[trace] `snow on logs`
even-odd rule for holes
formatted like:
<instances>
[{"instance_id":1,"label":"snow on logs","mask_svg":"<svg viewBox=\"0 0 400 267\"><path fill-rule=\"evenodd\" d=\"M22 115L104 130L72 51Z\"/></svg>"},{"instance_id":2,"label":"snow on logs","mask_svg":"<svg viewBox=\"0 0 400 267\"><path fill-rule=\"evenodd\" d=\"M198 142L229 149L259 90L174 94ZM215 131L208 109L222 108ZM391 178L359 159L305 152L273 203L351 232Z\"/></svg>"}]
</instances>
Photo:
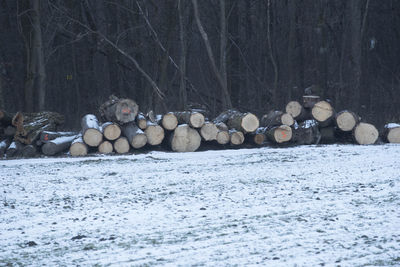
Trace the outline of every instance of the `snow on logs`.
<instances>
[{"instance_id":1,"label":"snow on logs","mask_svg":"<svg viewBox=\"0 0 400 267\"><path fill-rule=\"evenodd\" d=\"M201 142L201 137L197 130L196 130L192 128L187 124L182 124L184 125L180 125L175 129L170 138L170 145L172 150L176 152L193 152L197 150L200 146Z\"/></svg>"},{"instance_id":2,"label":"snow on logs","mask_svg":"<svg viewBox=\"0 0 400 267\"><path fill-rule=\"evenodd\" d=\"M68 148L70 148L72 141L76 138L76 134L71 136L61 136L49 141L42 145L41 150L43 154L50 156L55 155L61 152L68 150Z\"/></svg>"},{"instance_id":3,"label":"snow on logs","mask_svg":"<svg viewBox=\"0 0 400 267\"><path fill-rule=\"evenodd\" d=\"M391 143L400 143L400 124L393 123L389 123L384 126L383 137L384 141Z\"/></svg>"},{"instance_id":4,"label":"snow on logs","mask_svg":"<svg viewBox=\"0 0 400 267\"><path fill-rule=\"evenodd\" d=\"M106 121L116 122L117 123L122 124L130 122L135 121L136 117L138 113L139 107L136 102L130 99L121 99L113 95L109 97L109 100L104 103L100 106L99 111L103 120Z\"/></svg>"},{"instance_id":5,"label":"snow on logs","mask_svg":"<svg viewBox=\"0 0 400 267\"><path fill-rule=\"evenodd\" d=\"M84 141L82 137L82 134L78 134L72 142L70 148L69 153L70 151L71 156L86 156L88 153L88 147Z\"/></svg>"},{"instance_id":6,"label":"snow on logs","mask_svg":"<svg viewBox=\"0 0 400 267\"><path fill-rule=\"evenodd\" d=\"M87 114L82 118L81 122L83 141L88 145L92 147L98 147L102 141L103 139L103 135L102 130L97 119L95 115L91 114Z\"/></svg>"}]
</instances>

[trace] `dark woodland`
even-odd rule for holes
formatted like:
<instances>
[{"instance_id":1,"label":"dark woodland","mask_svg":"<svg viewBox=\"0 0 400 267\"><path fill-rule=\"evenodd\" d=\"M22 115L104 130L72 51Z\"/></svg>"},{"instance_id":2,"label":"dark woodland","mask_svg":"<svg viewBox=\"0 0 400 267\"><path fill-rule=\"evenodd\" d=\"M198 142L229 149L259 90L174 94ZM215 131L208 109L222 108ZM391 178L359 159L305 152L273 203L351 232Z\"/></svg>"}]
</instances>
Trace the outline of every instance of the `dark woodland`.
<instances>
[{"instance_id":1,"label":"dark woodland","mask_svg":"<svg viewBox=\"0 0 400 267\"><path fill-rule=\"evenodd\" d=\"M136 100L143 112L154 110L156 114L196 107L206 108L214 115L231 107L252 112L260 116L272 109L283 109L288 101L300 99L306 88L311 88L313 93L330 100L338 110L351 109L367 120L380 126L389 121L400 122L400 1L396 0L201 0L47 0L0 0L0 108L12 112L21 111L28 112L46 110L58 112L65 115L66 127L78 128L80 119L84 114L97 112L98 108L111 94Z\"/></svg>"}]
</instances>

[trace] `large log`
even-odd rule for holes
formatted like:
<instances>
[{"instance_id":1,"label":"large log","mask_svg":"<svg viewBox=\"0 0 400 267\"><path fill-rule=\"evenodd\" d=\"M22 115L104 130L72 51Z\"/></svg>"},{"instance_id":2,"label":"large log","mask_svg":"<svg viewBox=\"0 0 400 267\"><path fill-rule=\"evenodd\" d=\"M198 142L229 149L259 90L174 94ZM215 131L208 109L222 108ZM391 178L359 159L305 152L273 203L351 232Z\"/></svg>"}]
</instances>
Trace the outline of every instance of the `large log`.
<instances>
[{"instance_id":1,"label":"large log","mask_svg":"<svg viewBox=\"0 0 400 267\"><path fill-rule=\"evenodd\" d=\"M325 127L329 126L332 122L332 118L334 117L334 110L332 106L329 102L325 101L320 101L316 103L315 104L311 111L312 117L318 122L321 127Z\"/></svg>"},{"instance_id":2,"label":"large log","mask_svg":"<svg viewBox=\"0 0 400 267\"><path fill-rule=\"evenodd\" d=\"M102 154L109 154L113 152L113 144L109 141L106 140L104 141L100 144L98 148L98 152Z\"/></svg>"},{"instance_id":3,"label":"large log","mask_svg":"<svg viewBox=\"0 0 400 267\"><path fill-rule=\"evenodd\" d=\"M230 138L229 131L219 130L217 134L216 140L218 144L223 145L225 145L229 143L230 142Z\"/></svg>"},{"instance_id":4,"label":"large log","mask_svg":"<svg viewBox=\"0 0 400 267\"><path fill-rule=\"evenodd\" d=\"M170 112L161 117L162 118L161 123L164 129L169 131L173 131L178 125L178 119L174 113Z\"/></svg>"},{"instance_id":5,"label":"large log","mask_svg":"<svg viewBox=\"0 0 400 267\"><path fill-rule=\"evenodd\" d=\"M125 137L119 137L114 143L114 150L119 154L121 154L128 153L130 149L130 146L127 138Z\"/></svg>"},{"instance_id":6,"label":"large log","mask_svg":"<svg viewBox=\"0 0 400 267\"><path fill-rule=\"evenodd\" d=\"M201 137L206 141L213 141L217 139L217 135L219 131L218 127L212 122L205 122L203 126L201 127L200 132Z\"/></svg>"},{"instance_id":7,"label":"large log","mask_svg":"<svg viewBox=\"0 0 400 267\"><path fill-rule=\"evenodd\" d=\"M354 112L346 110L345 110L336 114L335 118L335 122L337 126L338 129L344 132L349 132L353 131L357 124L359 123L360 119Z\"/></svg>"},{"instance_id":8,"label":"large log","mask_svg":"<svg viewBox=\"0 0 400 267\"><path fill-rule=\"evenodd\" d=\"M104 137L108 140L113 141L119 138L121 134L121 130L120 126L115 123L111 122L105 122L107 123L103 123L101 127L103 134Z\"/></svg>"},{"instance_id":9,"label":"large log","mask_svg":"<svg viewBox=\"0 0 400 267\"><path fill-rule=\"evenodd\" d=\"M319 123L314 120L307 120L297 125L295 125L293 133L292 140L295 144L300 145L308 145L317 144L320 142L321 136L319 129L318 124Z\"/></svg>"},{"instance_id":10,"label":"large log","mask_svg":"<svg viewBox=\"0 0 400 267\"><path fill-rule=\"evenodd\" d=\"M121 99L113 95L109 97L109 100L104 103L100 106L99 111L103 120L106 121L116 122L117 123L122 124L134 121L138 113L139 107L136 102L130 99Z\"/></svg>"},{"instance_id":11,"label":"large log","mask_svg":"<svg viewBox=\"0 0 400 267\"><path fill-rule=\"evenodd\" d=\"M10 145L11 143L11 138L7 138L3 139L0 143L0 158L4 157L6 151Z\"/></svg>"},{"instance_id":12,"label":"large log","mask_svg":"<svg viewBox=\"0 0 400 267\"><path fill-rule=\"evenodd\" d=\"M285 111L293 117L293 119L299 122L302 121L309 119L311 116L309 112L297 101L290 101L286 106Z\"/></svg>"},{"instance_id":13,"label":"large log","mask_svg":"<svg viewBox=\"0 0 400 267\"><path fill-rule=\"evenodd\" d=\"M147 141L147 137L145 133L133 122L126 124L122 126L123 135L126 137L133 148L137 149L141 148L146 145Z\"/></svg>"},{"instance_id":14,"label":"large log","mask_svg":"<svg viewBox=\"0 0 400 267\"><path fill-rule=\"evenodd\" d=\"M260 125L259 119L254 114L250 113L236 113L231 116L228 121L227 124L230 129L235 129L240 131L244 133L251 133L255 131Z\"/></svg>"},{"instance_id":15,"label":"large log","mask_svg":"<svg viewBox=\"0 0 400 267\"><path fill-rule=\"evenodd\" d=\"M230 131L229 129L230 140L230 144L236 146L236 145L240 145L244 143L245 138L243 133L242 132L235 129L231 129Z\"/></svg>"},{"instance_id":16,"label":"large log","mask_svg":"<svg viewBox=\"0 0 400 267\"><path fill-rule=\"evenodd\" d=\"M184 112L174 112L174 113L178 120L179 124L187 124L191 127L196 128L200 128L204 125L205 121L205 118L203 114L198 112L186 111L182 111Z\"/></svg>"},{"instance_id":17,"label":"large log","mask_svg":"<svg viewBox=\"0 0 400 267\"><path fill-rule=\"evenodd\" d=\"M353 134L355 140L358 144L362 145L366 145L375 144L379 137L379 133L375 126L371 124L360 122L355 128Z\"/></svg>"},{"instance_id":18,"label":"large log","mask_svg":"<svg viewBox=\"0 0 400 267\"><path fill-rule=\"evenodd\" d=\"M201 137L197 130L196 130L192 128L187 124L182 124L184 125L179 125L174 131L171 136L170 141L171 149L176 152L193 152L197 150L200 146L201 142Z\"/></svg>"},{"instance_id":19,"label":"large log","mask_svg":"<svg viewBox=\"0 0 400 267\"><path fill-rule=\"evenodd\" d=\"M97 119L95 115L91 114L87 114L82 118L81 122L83 141L88 145L92 147L96 147L101 143L103 139L103 135L102 130Z\"/></svg>"},{"instance_id":20,"label":"large log","mask_svg":"<svg viewBox=\"0 0 400 267\"><path fill-rule=\"evenodd\" d=\"M400 124L393 123L389 123L384 126L383 137L384 141L391 143L400 143Z\"/></svg>"},{"instance_id":21,"label":"large log","mask_svg":"<svg viewBox=\"0 0 400 267\"><path fill-rule=\"evenodd\" d=\"M165 135L164 129L159 125L157 123L153 123L149 121L147 123L146 131L145 129L145 134L147 138L147 142L148 144L153 146L158 145L160 145L164 139Z\"/></svg>"},{"instance_id":22,"label":"large log","mask_svg":"<svg viewBox=\"0 0 400 267\"><path fill-rule=\"evenodd\" d=\"M18 112L13 118L12 125L16 127L16 133L14 139L24 144L31 144L36 141L39 137L41 132L46 131L56 131L57 126L61 125L64 121L64 118L61 114L54 112L24 113Z\"/></svg>"},{"instance_id":23,"label":"large log","mask_svg":"<svg viewBox=\"0 0 400 267\"><path fill-rule=\"evenodd\" d=\"M55 139L59 137L70 136L75 136L79 134L76 132L57 132L47 131L43 131L42 133L41 131L40 138L41 144L43 144L47 142Z\"/></svg>"},{"instance_id":24,"label":"large log","mask_svg":"<svg viewBox=\"0 0 400 267\"><path fill-rule=\"evenodd\" d=\"M41 149L43 154L50 156L55 155L62 152L67 151L71 146L72 141L74 141L76 137L76 135L71 135L73 136L64 136L58 137L49 141L42 145Z\"/></svg>"},{"instance_id":25,"label":"large log","mask_svg":"<svg viewBox=\"0 0 400 267\"><path fill-rule=\"evenodd\" d=\"M140 112L140 114L139 112L136 118L136 123L139 128L144 131L146 129L147 125L147 120L144 114Z\"/></svg>"},{"instance_id":26,"label":"large log","mask_svg":"<svg viewBox=\"0 0 400 267\"><path fill-rule=\"evenodd\" d=\"M283 143L288 142L292 139L292 128L286 125L283 125L279 126L273 127L267 130L266 134L269 139L270 140L274 142L279 144Z\"/></svg>"},{"instance_id":27,"label":"large log","mask_svg":"<svg viewBox=\"0 0 400 267\"><path fill-rule=\"evenodd\" d=\"M83 134L78 134L72 142L70 148L69 153L70 151L71 156L86 156L88 153L88 147L83 140L82 135Z\"/></svg>"},{"instance_id":28,"label":"large log","mask_svg":"<svg viewBox=\"0 0 400 267\"><path fill-rule=\"evenodd\" d=\"M281 111L270 111L268 114L264 115L261 119L260 126L270 128L275 126L286 125L291 126L294 124L294 120L292 116L288 113L285 113Z\"/></svg>"}]
</instances>

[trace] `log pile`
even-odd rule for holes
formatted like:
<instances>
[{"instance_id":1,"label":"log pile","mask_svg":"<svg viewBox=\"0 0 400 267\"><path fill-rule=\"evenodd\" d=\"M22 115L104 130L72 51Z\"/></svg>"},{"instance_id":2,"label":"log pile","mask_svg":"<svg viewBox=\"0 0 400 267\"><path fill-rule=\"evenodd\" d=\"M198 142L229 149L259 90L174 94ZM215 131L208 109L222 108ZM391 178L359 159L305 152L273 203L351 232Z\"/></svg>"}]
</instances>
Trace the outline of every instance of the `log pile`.
<instances>
[{"instance_id":1,"label":"log pile","mask_svg":"<svg viewBox=\"0 0 400 267\"><path fill-rule=\"evenodd\" d=\"M337 143L350 143L364 145L376 144L380 140L391 143L400 143L400 124L392 123L387 124L381 134L375 126L362 120L357 114L349 110L336 112L331 102L314 95L305 95L301 101L290 101L283 110L272 110L261 116L260 120L254 114L233 109L224 111L213 119L207 117L209 113L203 110L190 110L170 112L156 115L152 110L146 113L140 112L139 105L131 99L123 99L112 96L98 108L98 116L91 114L84 115L81 120L81 129L77 132L67 132L57 131L64 121L63 115L53 112L25 113L18 112L14 114L0 110L0 158L31 157L40 155L53 156L68 152L71 156L85 156L89 153L111 154L109 153L122 154L137 150L167 149L177 152L192 152L202 148L219 148L259 146L271 145L275 146L324 144Z\"/></svg>"}]
</instances>

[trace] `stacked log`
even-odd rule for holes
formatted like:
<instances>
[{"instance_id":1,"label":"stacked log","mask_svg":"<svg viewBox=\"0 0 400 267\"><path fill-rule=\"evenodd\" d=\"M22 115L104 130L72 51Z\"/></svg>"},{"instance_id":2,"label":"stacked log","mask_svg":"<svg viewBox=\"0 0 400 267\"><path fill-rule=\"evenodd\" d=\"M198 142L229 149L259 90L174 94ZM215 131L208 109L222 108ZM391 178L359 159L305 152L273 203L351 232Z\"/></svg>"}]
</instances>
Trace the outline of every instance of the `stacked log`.
<instances>
[{"instance_id":1,"label":"stacked log","mask_svg":"<svg viewBox=\"0 0 400 267\"><path fill-rule=\"evenodd\" d=\"M61 136L46 142L42 147L41 149L43 154L49 156L55 155L59 153L63 152L69 149L70 147L72 142L76 137L76 135L72 135L70 136Z\"/></svg>"},{"instance_id":2,"label":"stacked log","mask_svg":"<svg viewBox=\"0 0 400 267\"><path fill-rule=\"evenodd\" d=\"M113 95L109 97L109 100L104 103L100 106L99 111L103 120L106 121L116 122L117 123L122 124L130 122L135 121L136 117L138 113L139 107L136 102L130 99L121 99Z\"/></svg>"},{"instance_id":3,"label":"stacked log","mask_svg":"<svg viewBox=\"0 0 400 267\"><path fill-rule=\"evenodd\" d=\"M293 135L292 138L294 143L298 145L308 145L317 144L320 142L321 136L318 124L319 123L314 120L307 120L303 122L302 122L294 127Z\"/></svg>"},{"instance_id":4,"label":"stacked log","mask_svg":"<svg viewBox=\"0 0 400 267\"><path fill-rule=\"evenodd\" d=\"M175 112L174 114L176 117L180 125L181 124L188 124L190 127L195 128L200 128L204 125L205 121L205 118L203 114L198 112L188 111L185 111L181 112Z\"/></svg>"},{"instance_id":5,"label":"stacked log","mask_svg":"<svg viewBox=\"0 0 400 267\"><path fill-rule=\"evenodd\" d=\"M178 119L176 115L174 113L170 112L171 113L168 113L163 116L162 117L162 125L165 130L169 131L173 131L178 125Z\"/></svg>"},{"instance_id":6,"label":"stacked log","mask_svg":"<svg viewBox=\"0 0 400 267\"><path fill-rule=\"evenodd\" d=\"M109 141L106 140L104 141L100 144L98 148L98 152L102 154L108 154L112 153L114 148L113 149L113 144Z\"/></svg>"},{"instance_id":7,"label":"stacked log","mask_svg":"<svg viewBox=\"0 0 400 267\"><path fill-rule=\"evenodd\" d=\"M95 115L91 114L88 114L83 117L81 121L82 133L83 141L89 146L94 147L98 147L102 141L103 139L103 134L98 120Z\"/></svg>"},{"instance_id":8,"label":"stacked log","mask_svg":"<svg viewBox=\"0 0 400 267\"><path fill-rule=\"evenodd\" d=\"M393 123L389 123L384 126L383 137L384 141L390 143L400 143L400 124Z\"/></svg>"},{"instance_id":9,"label":"stacked log","mask_svg":"<svg viewBox=\"0 0 400 267\"><path fill-rule=\"evenodd\" d=\"M260 125L263 127L272 128L270 127L278 126L282 125L293 126L295 121L294 121L293 117L289 113L285 113L281 111L270 111L268 114L264 115L261 119Z\"/></svg>"},{"instance_id":10,"label":"stacked log","mask_svg":"<svg viewBox=\"0 0 400 267\"><path fill-rule=\"evenodd\" d=\"M140 112L140 114L139 112L136 118L136 123L139 128L144 131L147 127L147 120L144 114Z\"/></svg>"},{"instance_id":11,"label":"stacked log","mask_svg":"<svg viewBox=\"0 0 400 267\"><path fill-rule=\"evenodd\" d=\"M266 136L265 133L267 129L268 128L263 127L259 127L254 133L250 134L251 138L251 143L252 143L259 146L264 144L266 140Z\"/></svg>"},{"instance_id":12,"label":"stacked log","mask_svg":"<svg viewBox=\"0 0 400 267\"><path fill-rule=\"evenodd\" d=\"M194 129L187 124L182 124L184 125L180 125L175 129L170 138L170 146L172 150L172 151L179 152L193 152L197 150L200 146L201 142L201 137L197 130Z\"/></svg>"},{"instance_id":13,"label":"stacked log","mask_svg":"<svg viewBox=\"0 0 400 267\"><path fill-rule=\"evenodd\" d=\"M130 148L130 146L127 138L125 137L119 137L114 143L114 149L116 153L120 154L124 154L129 152Z\"/></svg>"},{"instance_id":14,"label":"stacked log","mask_svg":"<svg viewBox=\"0 0 400 267\"><path fill-rule=\"evenodd\" d=\"M360 122L355 128L353 134L355 140L358 144L363 145L368 145L375 144L377 141L379 137L379 133L375 126L371 124Z\"/></svg>"},{"instance_id":15,"label":"stacked log","mask_svg":"<svg viewBox=\"0 0 400 267\"><path fill-rule=\"evenodd\" d=\"M257 129L260 125L259 119L254 114L250 113L233 113L229 118L227 124L229 128L234 129L235 129L244 133L251 133L257 130Z\"/></svg>"},{"instance_id":16,"label":"stacked log","mask_svg":"<svg viewBox=\"0 0 400 267\"><path fill-rule=\"evenodd\" d=\"M81 133L75 137L75 138L72 142L70 148L69 153L70 151L71 156L86 156L88 153L88 147L84 141Z\"/></svg>"},{"instance_id":17,"label":"stacked log","mask_svg":"<svg viewBox=\"0 0 400 267\"><path fill-rule=\"evenodd\" d=\"M124 136L128 138L127 139L131 146L136 149L139 149L145 146L147 142L147 137L145 133L134 123L130 123L124 124L122 130Z\"/></svg>"},{"instance_id":18,"label":"stacked log","mask_svg":"<svg viewBox=\"0 0 400 267\"><path fill-rule=\"evenodd\" d=\"M200 130L200 134L204 141L212 141L217 140L217 136L219 131L218 127L212 122L205 122L203 126L202 126Z\"/></svg>"},{"instance_id":19,"label":"stacked log","mask_svg":"<svg viewBox=\"0 0 400 267\"><path fill-rule=\"evenodd\" d=\"M266 131L266 134L269 139L270 140L275 143L280 144L289 142L292 138L292 128L287 125L282 125L280 126L276 126L271 128Z\"/></svg>"},{"instance_id":20,"label":"stacked log","mask_svg":"<svg viewBox=\"0 0 400 267\"><path fill-rule=\"evenodd\" d=\"M110 141L113 141L119 138L121 134L121 129L119 125L115 123L111 122L107 122L102 124L101 129L105 138Z\"/></svg>"},{"instance_id":21,"label":"stacked log","mask_svg":"<svg viewBox=\"0 0 400 267\"><path fill-rule=\"evenodd\" d=\"M231 129L229 132L230 137L230 141L231 145L235 146L240 145L244 143L245 137L243 133L244 132L239 131L235 129Z\"/></svg>"},{"instance_id":22,"label":"stacked log","mask_svg":"<svg viewBox=\"0 0 400 267\"><path fill-rule=\"evenodd\" d=\"M161 126L156 123L155 123L148 121L147 122L147 126L145 132L145 134L147 138L147 143L152 146L156 146L161 144L164 139L165 135L165 131L164 130Z\"/></svg>"},{"instance_id":23,"label":"stacked log","mask_svg":"<svg viewBox=\"0 0 400 267\"><path fill-rule=\"evenodd\" d=\"M334 115L334 110L332 106L329 102L323 100L316 103L314 105L311 110L312 117L319 123L320 127L325 127L330 125L335 114Z\"/></svg>"},{"instance_id":24,"label":"stacked log","mask_svg":"<svg viewBox=\"0 0 400 267\"><path fill-rule=\"evenodd\" d=\"M291 115L293 119L297 121L297 122L301 122L311 118L310 115L310 111L305 108L297 101L291 101L286 105L285 109L286 113Z\"/></svg>"}]
</instances>

